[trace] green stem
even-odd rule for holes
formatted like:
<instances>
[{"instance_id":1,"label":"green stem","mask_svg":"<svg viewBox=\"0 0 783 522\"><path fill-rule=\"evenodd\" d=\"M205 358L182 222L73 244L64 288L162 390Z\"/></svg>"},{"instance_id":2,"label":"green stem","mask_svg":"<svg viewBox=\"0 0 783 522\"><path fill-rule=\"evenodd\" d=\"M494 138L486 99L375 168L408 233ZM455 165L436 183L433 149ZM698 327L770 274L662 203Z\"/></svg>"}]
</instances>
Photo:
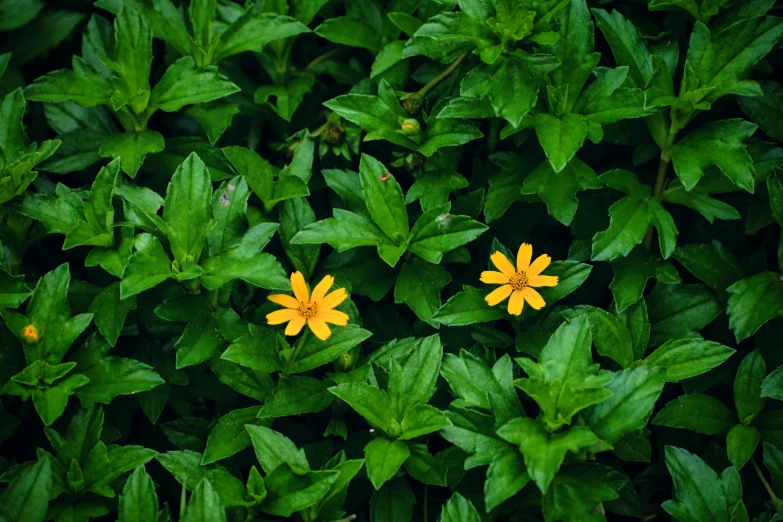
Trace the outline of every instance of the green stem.
<instances>
[{"instance_id":1,"label":"green stem","mask_svg":"<svg viewBox=\"0 0 783 522\"><path fill-rule=\"evenodd\" d=\"M675 125L675 121L672 120L667 138L667 142L662 150L656 180L652 194L654 197L660 195L663 190L669 165L672 159L671 148L674 143L675 138L680 129L679 127ZM651 247L654 235L654 227L650 225L644 239L644 246L648 251Z\"/></svg>"},{"instance_id":2,"label":"green stem","mask_svg":"<svg viewBox=\"0 0 783 522\"><path fill-rule=\"evenodd\" d=\"M306 67L306 69L311 69L315 66L335 56L343 51L345 49L342 47L338 47L327 52L317 57L310 62Z\"/></svg>"},{"instance_id":3,"label":"green stem","mask_svg":"<svg viewBox=\"0 0 783 522\"><path fill-rule=\"evenodd\" d=\"M424 484L423 503L423 522L428 522L428 485Z\"/></svg>"},{"instance_id":4,"label":"green stem","mask_svg":"<svg viewBox=\"0 0 783 522\"><path fill-rule=\"evenodd\" d=\"M502 119L496 117L490 119L490 127L487 145L488 147L488 152L491 154L495 152L497 148L499 142L499 138L500 128L502 123Z\"/></svg>"},{"instance_id":5,"label":"green stem","mask_svg":"<svg viewBox=\"0 0 783 522\"><path fill-rule=\"evenodd\" d=\"M783 507L783 501L777 497L768 481L766 479L754 456L750 460L755 471L762 483L770 497L770 498L776 509L779 509Z\"/></svg>"},{"instance_id":6,"label":"green stem","mask_svg":"<svg viewBox=\"0 0 783 522\"><path fill-rule=\"evenodd\" d=\"M445 70L421 88L416 94L423 98L432 89L436 86L444 79L450 75L466 57L469 54L466 52L457 57Z\"/></svg>"}]
</instances>

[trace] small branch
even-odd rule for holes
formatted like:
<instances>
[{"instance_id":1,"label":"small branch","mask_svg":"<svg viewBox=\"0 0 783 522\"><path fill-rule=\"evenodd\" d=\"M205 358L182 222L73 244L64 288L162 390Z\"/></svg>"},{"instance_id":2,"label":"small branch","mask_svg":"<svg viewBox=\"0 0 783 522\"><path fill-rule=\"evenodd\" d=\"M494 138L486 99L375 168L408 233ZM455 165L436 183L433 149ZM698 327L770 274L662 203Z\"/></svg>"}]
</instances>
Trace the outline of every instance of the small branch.
<instances>
[{"instance_id":1,"label":"small branch","mask_svg":"<svg viewBox=\"0 0 783 522\"><path fill-rule=\"evenodd\" d=\"M428 522L428 485L426 484L424 485L423 502L423 522Z\"/></svg>"},{"instance_id":2,"label":"small branch","mask_svg":"<svg viewBox=\"0 0 783 522\"><path fill-rule=\"evenodd\" d=\"M310 69L323 62L342 52L345 49L342 47L338 47L327 52L317 57L310 62L306 67L306 69Z\"/></svg>"},{"instance_id":3,"label":"small branch","mask_svg":"<svg viewBox=\"0 0 783 522\"><path fill-rule=\"evenodd\" d=\"M662 192L665 182L665 180L669 165L671 161L671 154L668 152L662 152L660 161L655 185L653 191L653 196L657 196ZM644 241L645 248L649 250L652 244L654 232L654 227L650 226L645 236Z\"/></svg>"},{"instance_id":4,"label":"small branch","mask_svg":"<svg viewBox=\"0 0 783 522\"><path fill-rule=\"evenodd\" d=\"M444 79L450 75L466 57L469 53L465 52L458 57L449 65L449 67L421 88L416 94L420 97L424 97L432 89L436 86Z\"/></svg>"},{"instance_id":5,"label":"small branch","mask_svg":"<svg viewBox=\"0 0 783 522\"><path fill-rule=\"evenodd\" d=\"M750 460L755 471L769 495L776 509L780 509L783 505L783 501L777 497L768 481L766 479L754 456Z\"/></svg>"}]
</instances>

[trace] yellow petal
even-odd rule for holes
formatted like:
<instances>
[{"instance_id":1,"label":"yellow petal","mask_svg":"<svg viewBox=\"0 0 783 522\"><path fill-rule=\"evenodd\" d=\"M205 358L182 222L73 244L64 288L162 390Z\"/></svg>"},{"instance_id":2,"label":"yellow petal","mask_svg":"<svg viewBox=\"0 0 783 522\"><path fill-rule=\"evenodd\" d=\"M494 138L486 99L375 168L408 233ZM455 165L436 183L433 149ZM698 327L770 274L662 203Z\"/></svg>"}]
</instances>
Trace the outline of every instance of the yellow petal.
<instances>
[{"instance_id":1,"label":"yellow petal","mask_svg":"<svg viewBox=\"0 0 783 522\"><path fill-rule=\"evenodd\" d=\"M518 316L522 313L524 302L523 295L522 291L514 291L511 295L508 304L508 312L512 315Z\"/></svg>"},{"instance_id":2,"label":"yellow petal","mask_svg":"<svg viewBox=\"0 0 783 522\"><path fill-rule=\"evenodd\" d=\"M287 308L297 309L299 307L299 303L294 297L284 294L272 294L267 296L267 299L275 303L283 306Z\"/></svg>"},{"instance_id":3,"label":"yellow petal","mask_svg":"<svg viewBox=\"0 0 783 522\"><path fill-rule=\"evenodd\" d=\"M292 274L290 278L293 291L296 298L300 302L307 302L309 299L309 292L305 281L302 272L297 271Z\"/></svg>"},{"instance_id":4,"label":"yellow petal","mask_svg":"<svg viewBox=\"0 0 783 522\"><path fill-rule=\"evenodd\" d=\"M331 331L327 324L322 320L316 317L308 319L308 325L311 330L320 340L324 340L328 339L331 335Z\"/></svg>"},{"instance_id":5,"label":"yellow petal","mask_svg":"<svg viewBox=\"0 0 783 522\"><path fill-rule=\"evenodd\" d=\"M540 294L534 289L529 287L524 287L520 292L524 298L534 309L539 310L544 307L546 303Z\"/></svg>"},{"instance_id":6,"label":"yellow petal","mask_svg":"<svg viewBox=\"0 0 783 522\"><path fill-rule=\"evenodd\" d=\"M557 285L559 281L558 276L540 275L528 277L528 285L532 287L553 287Z\"/></svg>"},{"instance_id":7,"label":"yellow petal","mask_svg":"<svg viewBox=\"0 0 783 522\"><path fill-rule=\"evenodd\" d=\"M340 288L325 296L318 304L319 310L326 310L334 308L343 302L347 297L347 293L344 288Z\"/></svg>"},{"instance_id":8,"label":"yellow petal","mask_svg":"<svg viewBox=\"0 0 783 522\"><path fill-rule=\"evenodd\" d=\"M526 272L528 278L537 276L544 270L548 267L551 262L551 257L545 254L543 254L537 258L530 266Z\"/></svg>"},{"instance_id":9,"label":"yellow petal","mask_svg":"<svg viewBox=\"0 0 783 522\"><path fill-rule=\"evenodd\" d=\"M269 313L266 317L269 325L276 325L284 323L290 321L299 316L299 312L294 309L282 309Z\"/></svg>"},{"instance_id":10,"label":"yellow petal","mask_svg":"<svg viewBox=\"0 0 783 522\"><path fill-rule=\"evenodd\" d=\"M319 311L316 317L321 320L325 322L335 324L339 326L346 326L349 321L349 316L345 313L341 311L337 310L319 310Z\"/></svg>"},{"instance_id":11,"label":"yellow petal","mask_svg":"<svg viewBox=\"0 0 783 522\"><path fill-rule=\"evenodd\" d=\"M306 323L306 319L300 315L298 315L290 321L287 326L285 330L285 335L289 336L293 336L298 334L302 329Z\"/></svg>"},{"instance_id":12,"label":"yellow petal","mask_svg":"<svg viewBox=\"0 0 783 522\"><path fill-rule=\"evenodd\" d=\"M509 285L505 285L500 287L499 287L491 292L485 297L485 301L491 306L495 306L507 298L511 293L514 289Z\"/></svg>"},{"instance_id":13,"label":"yellow petal","mask_svg":"<svg viewBox=\"0 0 783 522\"><path fill-rule=\"evenodd\" d=\"M517 259L517 270L520 272L525 272L528 270L532 256L532 246L526 243L522 243L518 250Z\"/></svg>"},{"instance_id":14,"label":"yellow petal","mask_svg":"<svg viewBox=\"0 0 783 522\"><path fill-rule=\"evenodd\" d=\"M510 277L502 272L492 271L483 271L480 278L481 282L489 284L505 284L509 282Z\"/></svg>"},{"instance_id":15,"label":"yellow petal","mask_svg":"<svg viewBox=\"0 0 783 522\"><path fill-rule=\"evenodd\" d=\"M328 291L334 283L334 276L326 275L316 286L313 290L311 297L311 300L316 303L322 300Z\"/></svg>"},{"instance_id":16,"label":"yellow petal","mask_svg":"<svg viewBox=\"0 0 783 522\"><path fill-rule=\"evenodd\" d=\"M503 273L510 277L516 273L514 267L508 259L502 252L496 251L490 257L493 264Z\"/></svg>"}]
</instances>

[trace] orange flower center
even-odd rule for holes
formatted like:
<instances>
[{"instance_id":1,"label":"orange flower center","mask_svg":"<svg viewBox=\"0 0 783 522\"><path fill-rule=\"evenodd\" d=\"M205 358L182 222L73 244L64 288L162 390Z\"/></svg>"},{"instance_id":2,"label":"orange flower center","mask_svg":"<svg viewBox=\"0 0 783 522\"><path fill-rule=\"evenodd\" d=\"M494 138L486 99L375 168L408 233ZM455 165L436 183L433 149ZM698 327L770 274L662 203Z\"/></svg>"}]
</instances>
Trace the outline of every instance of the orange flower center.
<instances>
[{"instance_id":1,"label":"orange flower center","mask_svg":"<svg viewBox=\"0 0 783 522\"><path fill-rule=\"evenodd\" d=\"M518 291L528 286L528 279L526 273L522 272L517 272L510 278L509 283L513 289Z\"/></svg>"},{"instance_id":2,"label":"orange flower center","mask_svg":"<svg viewBox=\"0 0 783 522\"><path fill-rule=\"evenodd\" d=\"M310 301L304 303L300 303L298 310L301 316L307 319L311 318L316 316L318 312L317 303Z\"/></svg>"}]
</instances>

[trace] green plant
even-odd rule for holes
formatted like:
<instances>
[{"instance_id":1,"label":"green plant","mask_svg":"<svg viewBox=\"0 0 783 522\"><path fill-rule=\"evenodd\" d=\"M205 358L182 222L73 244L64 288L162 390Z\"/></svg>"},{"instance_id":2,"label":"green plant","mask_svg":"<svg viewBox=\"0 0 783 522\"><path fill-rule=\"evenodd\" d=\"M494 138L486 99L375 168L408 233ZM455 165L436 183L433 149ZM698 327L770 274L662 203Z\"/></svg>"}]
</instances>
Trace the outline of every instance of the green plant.
<instances>
[{"instance_id":1,"label":"green plant","mask_svg":"<svg viewBox=\"0 0 783 522\"><path fill-rule=\"evenodd\" d=\"M155 521L449 522L653 520L759 522L783 520L783 174L783 102L780 3L773 0L541 0L377 1L96 0L48 7L38 0L0 0L0 522Z\"/></svg>"}]
</instances>

